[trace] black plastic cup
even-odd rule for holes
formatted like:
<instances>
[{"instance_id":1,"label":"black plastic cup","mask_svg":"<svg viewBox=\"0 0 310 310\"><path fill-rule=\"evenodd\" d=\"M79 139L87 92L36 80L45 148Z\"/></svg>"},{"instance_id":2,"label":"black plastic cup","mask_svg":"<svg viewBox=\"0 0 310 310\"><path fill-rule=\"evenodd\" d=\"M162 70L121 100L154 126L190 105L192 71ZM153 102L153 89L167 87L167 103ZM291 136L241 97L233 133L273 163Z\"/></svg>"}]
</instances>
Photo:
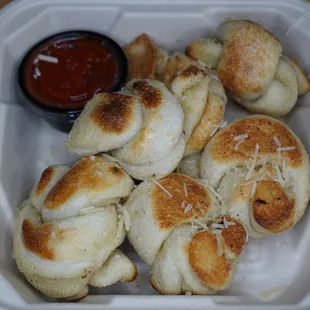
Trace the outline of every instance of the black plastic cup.
<instances>
[{"instance_id":1,"label":"black plastic cup","mask_svg":"<svg viewBox=\"0 0 310 310\"><path fill-rule=\"evenodd\" d=\"M32 97L25 86L24 78L25 72L25 67L28 59L31 53L42 45L51 40L70 39L79 37L96 39L101 41L105 48L110 51L116 61L116 72L112 86L106 91L109 92L114 92L120 90L126 82L128 73L128 67L127 58L121 47L112 39L102 34L90 31L74 30L53 35L42 40L36 44L26 53L18 67L17 78L17 101L26 108L37 115L45 119L54 127L61 131L66 132L70 131L75 121L80 114L83 108L75 109L60 109L48 107Z\"/></svg>"}]
</instances>

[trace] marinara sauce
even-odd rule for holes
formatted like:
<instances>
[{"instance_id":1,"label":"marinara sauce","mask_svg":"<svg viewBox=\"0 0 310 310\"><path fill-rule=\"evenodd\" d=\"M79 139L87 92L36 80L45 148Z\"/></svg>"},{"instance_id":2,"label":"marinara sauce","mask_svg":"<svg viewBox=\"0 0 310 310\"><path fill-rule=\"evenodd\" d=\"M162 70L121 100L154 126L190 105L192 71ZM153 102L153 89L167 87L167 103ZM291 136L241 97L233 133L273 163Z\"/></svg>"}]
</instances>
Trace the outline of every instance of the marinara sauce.
<instances>
[{"instance_id":1,"label":"marinara sauce","mask_svg":"<svg viewBox=\"0 0 310 310\"><path fill-rule=\"evenodd\" d=\"M87 101L98 93L111 90L117 74L117 61L111 51L105 47L105 42L94 36L85 35L80 34L72 37L55 38L44 42L31 51L25 63L24 69L23 82L25 88L30 96L37 102L46 107L64 110L78 109L83 108Z\"/></svg>"}]
</instances>

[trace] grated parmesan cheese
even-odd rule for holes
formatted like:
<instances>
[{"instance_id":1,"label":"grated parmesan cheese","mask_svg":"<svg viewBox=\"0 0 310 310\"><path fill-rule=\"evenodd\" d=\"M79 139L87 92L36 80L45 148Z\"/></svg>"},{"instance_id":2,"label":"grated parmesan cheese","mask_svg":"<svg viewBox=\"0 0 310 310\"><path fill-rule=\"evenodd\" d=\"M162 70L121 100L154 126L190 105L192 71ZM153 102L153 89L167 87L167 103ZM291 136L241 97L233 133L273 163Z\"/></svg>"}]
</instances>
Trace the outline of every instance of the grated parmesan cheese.
<instances>
[{"instance_id":1,"label":"grated parmesan cheese","mask_svg":"<svg viewBox=\"0 0 310 310\"><path fill-rule=\"evenodd\" d=\"M253 160L250 167L248 172L245 178L245 180L249 180L249 179L251 176L254 170L256 163L258 155L259 149L260 147L258 143L256 143L255 151Z\"/></svg>"},{"instance_id":2,"label":"grated parmesan cheese","mask_svg":"<svg viewBox=\"0 0 310 310\"><path fill-rule=\"evenodd\" d=\"M237 136L236 136L232 139L235 141L243 140L248 138L248 134L242 134Z\"/></svg>"},{"instance_id":3,"label":"grated parmesan cheese","mask_svg":"<svg viewBox=\"0 0 310 310\"><path fill-rule=\"evenodd\" d=\"M115 158L114 157L107 154L103 153L101 156L106 159L113 162L119 163L119 160Z\"/></svg>"},{"instance_id":4,"label":"grated parmesan cheese","mask_svg":"<svg viewBox=\"0 0 310 310\"><path fill-rule=\"evenodd\" d=\"M46 55L40 54L37 57L39 60L48 62L52 63L56 63L57 65L58 61L58 58Z\"/></svg>"},{"instance_id":5,"label":"grated parmesan cheese","mask_svg":"<svg viewBox=\"0 0 310 310\"><path fill-rule=\"evenodd\" d=\"M227 121L222 120L220 123L221 124L215 125L212 124L212 127L216 127L215 128L210 135L211 138L220 128L225 128L227 125Z\"/></svg>"},{"instance_id":6,"label":"grated parmesan cheese","mask_svg":"<svg viewBox=\"0 0 310 310\"><path fill-rule=\"evenodd\" d=\"M253 183L250 194L250 197L251 199L254 195L256 191L257 187L257 182L256 182L254 183Z\"/></svg>"},{"instance_id":7,"label":"grated parmesan cheese","mask_svg":"<svg viewBox=\"0 0 310 310\"><path fill-rule=\"evenodd\" d=\"M163 191L171 198L173 198L173 195L165 188L157 181L153 179L152 180L155 185L156 185Z\"/></svg>"},{"instance_id":8,"label":"grated parmesan cheese","mask_svg":"<svg viewBox=\"0 0 310 310\"><path fill-rule=\"evenodd\" d=\"M184 209L187 203L186 201L182 201L181 206L183 209Z\"/></svg>"},{"instance_id":9,"label":"grated parmesan cheese","mask_svg":"<svg viewBox=\"0 0 310 310\"><path fill-rule=\"evenodd\" d=\"M228 227L227 222L226 216L224 216L223 221L225 229L226 228Z\"/></svg>"},{"instance_id":10,"label":"grated parmesan cheese","mask_svg":"<svg viewBox=\"0 0 310 310\"><path fill-rule=\"evenodd\" d=\"M218 192L214 189L213 188L213 187L207 184L205 184L207 188L208 188L212 195L216 197L218 200L223 201L223 199Z\"/></svg>"},{"instance_id":11,"label":"grated parmesan cheese","mask_svg":"<svg viewBox=\"0 0 310 310\"><path fill-rule=\"evenodd\" d=\"M90 158L89 159L93 161L97 158L96 157L92 155L88 157Z\"/></svg>"},{"instance_id":12,"label":"grated parmesan cheese","mask_svg":"<svg viewBox=\"0 0 310 310\"><path fill-rule=\"evenodd\" d=\"M35 67L35 74L37 77L41 76L41 73L38 67Z\"/></svg>"},{"instance_id":13,"label":"grated parmesan cheese","mask_svg":"<svg viewBox=\"0 0 310 310\"><path fill-rule=\"evenodd\" d=\"M187 187L185 182L183 182L183 186L184 192L185 197L188 197Z\"/></svg>"},{"instance_id":14,"label":"grated parmesan cheese","mask_svg":"<svg viewBox=\"0 0 310 310\"><path fill-rule=\"evenodd\" d=\"M193 205L192 204L188 204L184 210L185 215L186 214L192 210L193 209Z\"/></svg>"},{"instance_id":15,"label":"grated parmesan cheese","mask_svg":"<svg viewBox=\"0 0 310 310\"><path fill-rule=\"evenodd\" d=\"M259 177L258 178L247 182L241 185L245 186L253 184L258 182L264 179L264 175L263 175Z\"/></svg>"},{"instance_id":16,"label":"grated parmesan cheese","mask_svg":"<svg viewBox=\"0 0 310 310\"><path fill-rule=\"evenodd\" d=\"M276 136L273 136L273 139L276 144L278 147L279 149L281 146L281 144L279 140Z\"/></svg>"},{"instance_id":17,"label":"grated parmesan cheese","mask_svg":"<svg viewBox=\"0 0 310 310\"><path fill-rule=\"evenodd\" d=\"M241 139L243 140L239 140L234 147L234 150L237 151L239 147L245 140L246 139Z\"/></svg>"},{"instance_id":18,"label":"grated parmesan cheese","mask_svg":"<svg viewBox=\"0 0 310 310\"><path fill-rule=\"evenodd\" d=\"M205 230L209 230L208 229L207 225L198 219L192 219L192 223L198 224L200 226Z\"/></svg>"},{"instance_id":19,"label":"grated parmesan cheese","mask_svg":"<svg viewBox=\"0 0 310 310\"><path fill-rule=\"evenodd\" d=\"M281 147L277 148L277 151L282 152L283 151L287 151L294 150L297 148L294 146L289 146L285 147Z\"/></svg>"},{"instance_id":20,"label":"grated parmesan cheese","mask_svg":"<svg viewBox=\"0 0 310 310\"><path fill-rule=\"evenodd\" d=\"M217 229L223 229L224 227L224 225L223 224L213 223L211 225L212 228Z\"/></svg>"},{"instance_id":21,"label":"grated parmesan cheese","mask_svg":"<svg viewBox=\"0 0 310 310\"><path fill-rule=\"evenodd\" d=\"M95 174L99 176L103 176L103 173L100 171L96 169L95 172Z\"/></svg>"},{"instance_id":22,"label":"grated parmesan cheese","mask_svg":"<svg viewBox=\"0 0 310 310\"><path fill-rule=\"evenodd\" d=\"M220 128L225 128L227 125L227 121L224 120L223 119L219 125Z\"/></svg>"},{"instance_id":23,"label":"grated parmesan cheese","mask_svg":"<svg viewBox=\"0 0 310 310\"><path fill-rule=\"evenodd\" d=\"M279 183L280 183L282 187L285 185L285 182L282 176L282 174L278 165L274 165L274 169L275 168Z\"/></svg>"},{"instance_id":24,"label":"grated parmesan cheese","mask_svg":"<svg viewBox=\"0 0 310 310\"><path fill-rule=\"evenodd\" d=\"M127 210L125 208L123 215L124 215L125 229L127 231L129 231L131 226L131 219L129 214Z\"/></svg>"},{"instance_id":25,"label":"grated parmesan cheese","mask_svg":"<svg viewBox=\"0 0 310 310\"><path fill-rule=\"evenodd\" d=\"M206 63L202 62L204 61L198 60L197 62L201 65L205 67L207 66Z\"/></svg>"}]
</instances>

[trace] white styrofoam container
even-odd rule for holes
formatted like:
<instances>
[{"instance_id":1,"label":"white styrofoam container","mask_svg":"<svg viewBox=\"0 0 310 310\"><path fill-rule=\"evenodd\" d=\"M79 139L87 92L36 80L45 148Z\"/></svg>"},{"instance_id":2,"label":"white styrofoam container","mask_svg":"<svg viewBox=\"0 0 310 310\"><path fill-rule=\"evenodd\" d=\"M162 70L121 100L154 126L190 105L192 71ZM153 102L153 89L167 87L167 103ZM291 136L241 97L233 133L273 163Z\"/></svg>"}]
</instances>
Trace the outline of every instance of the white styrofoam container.
<instances>
[{"instance_id":1,"label":"white styrofoam container","mask_svg":"<svg viewBox=\"0 0 310 310\"><path fill-rule=\"evenodd\" d=\"M152 36L156 42L171 51L184 51L185 46L193 40L211 35L218 24L228 17L251 19L260 23L278 36L282 42L285 53L298 59L305 70L310 74L310 3L299 0L256 0L223 0L219 1L203 0L149 0L16 0L0 12L0 193L0 309L160 309L204 309L216 307L220 309L266 308L271 309L305 309L310 307L310 212L306 212L302 220L290 231L278 235L250 241L238 267L238 272L230 288L216 296L159 296L148 283L148 267L142 263L129 245L125 243L122 247L137 264L139 276L135 282L128 284L118 284L105 289L92 289L90 296L78 303L49 303L28 284L17 270L12 257L12 234L16 208L27 196L30 190L44 168L49 165L69 162L74 159L65 149L66 134L57 131L43 120L22 109L16 102L14 91L16 65L28 48L42 38L61 31L79 29L92 30L108 34L123 45L129 42L139 33L146 32ZM284 120L301 139L310 153L310 94L299 99L298 105ZM226 114L226 121L248 114L243 110L229 103ZM285 35L288 29L297 22L297 24Z\"/></svg>"}]
</instances>

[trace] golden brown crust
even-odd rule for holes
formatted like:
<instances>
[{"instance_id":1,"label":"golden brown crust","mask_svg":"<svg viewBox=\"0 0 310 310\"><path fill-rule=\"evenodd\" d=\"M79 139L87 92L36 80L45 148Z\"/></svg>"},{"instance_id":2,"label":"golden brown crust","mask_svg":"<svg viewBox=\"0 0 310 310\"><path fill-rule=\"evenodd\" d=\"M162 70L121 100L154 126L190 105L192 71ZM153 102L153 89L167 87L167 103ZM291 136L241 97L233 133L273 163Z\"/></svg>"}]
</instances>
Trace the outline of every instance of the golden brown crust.
<instances>
[{"instance_id":1,"label":"golden brown crust","mask_svg":"<svg viewBox=\"0 0 310 310\"><path fill-rule=\"evenodd\" d=\"M125 48L125 52L127 56L128 60L129 68L128 80L137 79L141 79L154 78L155 71L158 51L155 42L146 34L144 33L140 35Z\"/></svg>"},{"instance_id":2,"label":"golden brown crust","mask_svg":"<svg viewBox=\"0 0 310 310\"><path fill-rule=\"evenodd\" d=\"M129 126L133 117L133 106L135 98L133 97L115 93L105 93L96 95L100 99L97 105L94 109L91 114L91 118L94 122L102 131L112 133L119 134L125 132Z\"/></svg>"},{"instance_id":3,"label":"golden brown crust","mask_svg":"<svg viewBox=\"0 0 310 310\"><path fill-rule=\"evenodd\" d=\"M186 78L192 77L197 75L201 74L205 77L207 74L206 72L194 65L191 65L180 74L181 77Z\"/></svg>"},{"instance_id":4,"label":"golden brown crust","mask_svg":"<svg viewBox=\"0 0 310 310\"><path fill-rule=\"evenodd\" d=\"M151 195L152 196L155 218L161 229L170 229L183 222L185 222L194 217L202 217L206 215L211 205L211 199L207 189L193 179L181 174L173 173L158 182L174 196L171 198L160 188L154 184ZM193 207L186 215L182 206L182 201L186 201L185 207L186 206L191 203ZM187 193L187 197L185 196L183 183L186 183Z\"/></svg>"},{"instance_id":5,"label":"golden brown crust","mask_svg":"<svg viewBox=\"0 0 310 310\"><path fill-rule=\"evenodd\" d=\"M182 54L176 53L172 55L163 71L158 75L158 79L162 81L167 86L165 87L170 88L172 81L182 72L190 66L193 65L197 64L192 60L184 55Z\"/></svg>"},{"instance_id":6,"label":"golden brown crust","mask_svg":"<svg viewBox=\"0 0 310 310\"><path fill-rule=\"evenodd\" d=\"M231 218L227 216L226 217L227 221L229 222L233 222L236 224L232 225L228 225L228 227L223 229L222 232L223 241L226 246L230 249L230 251L236 255L240 255L244 248L246 243L246 231L244 227L237 221L235 221Z\"/></svg>"},{"instance_id":7,"label":"golden brown crust","mask_svg":"<svg viewBox=\"0 0 310 310\"><path fill-rule=\"evenodd\" d=\"M294 210L294 200L289 200L289 199L281 187L277 182L264 180L259 182L254 196L252 202L253 216L256 222L261 226L266 229L275 233L277 233L287 229L293 224Z\"/></svg>"},{"instance_id":8,"label":"golden brown crust","mask_svg":"<svg viewBox=\"0 0 310 310\"><path fill-rule=\"evenodd\" d=\"M138 94L139 94L143 104L147 109L151 109L156 107L160 105L162 100L162 96L160 90L150 85L147 81L141 81L143 80L139 81L138 81L133 84L133 87Z\"/></svg>"},{"instance_id":9,"label":"golden brown crust","mask_svg":"<svg viewBox=\"0 0 310 310\"><path fill-rule=\"evenodd\" d=\"M25 248L34 253L43 259L52 260L54 259L54 254L53 250L49 246L49 242L53 228L53 224L49 224L41 225L37 227L32 224L28 219L24 219L21 230L23 241Z\"/></svg>"},{"instance_id":10,"label":"golden brown crust","mask_svg":"<svg viewBox=\"0 0 310 310\"><path fill-rule=\"evenodd\" d=\"M220 132L214 137L212 149L212 156L216 162L221 162L240 161L252 158L255 151L256 143L260 145L259 154L277 154L277 145L272 137L277 137L283 147L288 146L296 146L294 150L280 152L284 160L285 158L287 166L297 167L301 165L303 160L302 151L298 142L290 130L281 122L266 116L254 116L242 119L232 124ZM244 142L239 145L238 150L234 150L236 143L233 137L248 133L248 138L244 140Z\"/></svg>"},{"instance_id":11,"label":"golden brown crust","mask_svg":"<svg viewBox=\"0 0 310 310\"><path fill-rule=\"evenodd\" d=\"M106 170L104 170L104 165L108 162L102 157L96 156L95 161L87 157L82 159L58 181L48 194L44 204L44 209L56 209L60 207L68 200L75 195L78 191L87 190L91 190L95 191L104 190L111 184L117 183L117 180L123 178L125 175L124 171L120 168L114 166L108 167L108 171L112 174L109 178L105 177ZM100 167L101 163L103 167Z\"/></svg>"},{"instance_id":12,"label":"golden brown crust","mask_svg":"<svg viewBox=\"0 0 310 310\"><path fill-rule=\"evenodd\" d=\"M202 150L210 139L211 135L214 130L210 125L214 125L215 126L220 123L224 116L225 110L225 106L220 98L210 93L207 98L207 102L201 117L197 124L194 128L191 135L186 144L186 151L184 152L189 152L194 153Z\"/></svg>"},{"instance_id":13,"label":"golden brown crust","mask_svg":"<svg viewBox=\"0 0 310 310\"><path fill-rule=\"evenodd\" d=\"M36 195L39 195L46 189L48 185L51 181L53 177L54 173L54 167L47 167L43 172L38 183L36 190Z\"/></svg>"},{"instance_id":14,"label":"golden brown crust","mask_svg":"<svg viewBox=\"0 0 310 310\"><path fill-rule=\"evenodd\" d=\"M217 289L224 286L229 278L232 267L230 262L224 255L218 256L218 245L216 237L212 233L208 231L200 231L193 236L191 241L189 245L189 261L190 265L193 270L203 283L214 289Z\"/></svg>"},{"instance_id":15,"label":"golden brown crust","mask_svg":"<svg viewBox=\"0 0 310 310\"><path fill-rule=\"evenodd\" d=\"M236 21L231 25L234 27L232 31L225 42L220 62L217 73L225 87L233 94L238 97L247 98L248 94L261 94L269 84L274 75L277 62L280 55L281 46L277 38L260 25L250 21L242 20L244 21ZM273 61L276 63L272 66L268 65L268 61Z\"/></svg>"}]
</instances>

